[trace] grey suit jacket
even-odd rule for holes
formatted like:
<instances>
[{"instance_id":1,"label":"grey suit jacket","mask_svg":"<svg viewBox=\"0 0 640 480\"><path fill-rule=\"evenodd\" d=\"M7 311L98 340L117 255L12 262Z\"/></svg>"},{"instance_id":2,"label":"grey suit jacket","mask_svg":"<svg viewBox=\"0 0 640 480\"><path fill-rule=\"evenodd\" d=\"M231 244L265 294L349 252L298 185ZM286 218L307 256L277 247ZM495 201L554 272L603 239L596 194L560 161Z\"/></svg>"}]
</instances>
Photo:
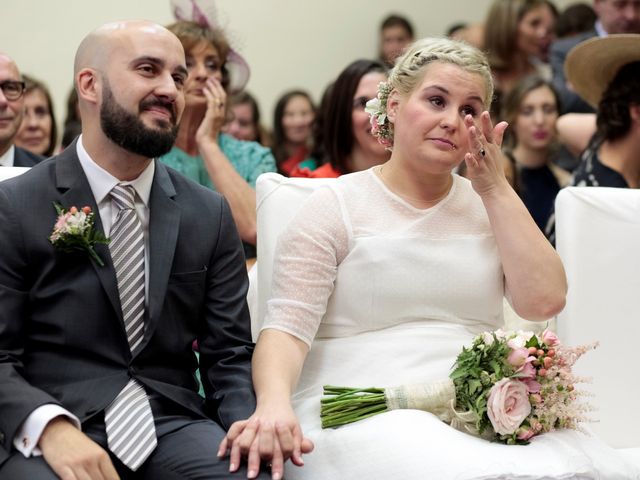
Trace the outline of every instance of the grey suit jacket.
<instances>
[{"instance_id":1,"label":"grey suit jacket","mask_svg":"<svg viewBox=\"0 0 640 480\"><path fill-rule=\"evenodd\" d=\"M33 153L19 147L15 146L14 155L14 166L27 167L31 167L35 165L44 159L44 157Z\"/></svg>"},{"instance_id":2,"label":"grey suit jacket","mask_svg":"<svg viewBox=\"0 0 640 480\"><path fill-rule=\"evenodd\" d=\"M561 113L588 113L595 112L593 108L578 95L566 87L566 79L564 69L564 62L570 50L578 44L587 39L597 36L596 29L567 38L557 40L551 45L549 57L552 69L552 80L553 84L560 94L561 102Z\"/></svg>"},{"instance_id":3,"label":"grey suit jacket","mask_svg":"<svg viewBox=\"0 0 640 480\"><path fill-rule=\"evenodd\" d=\"M97 213L97 207L85 175L78 161L75 143L58 156L41 162L23 175L0 183L0 426L0 465L7 457L19 426L36 407L47 403L60 404L84 421L103 410L132 376L151 391L192 411L196 416L211 417L227 429L233 421L248 417L256 407L251 380L250 362L253 349L248 312L245 299L248 283L242 247L227 203L220 195L196 184L157 161L150 197L149 250L149 286L143 345L132 356L127 342L112 261L106 244L95 247L105 266L99 266L84 252L65 253L54 248L48 239L56 219L54 201L65 207L89 205ZM201 355L200 365L206 400L199 396L194 372L198 365L191 346L197 338ZM103 229L96 213L96 228Z\"/></svg>"}]
</instances>

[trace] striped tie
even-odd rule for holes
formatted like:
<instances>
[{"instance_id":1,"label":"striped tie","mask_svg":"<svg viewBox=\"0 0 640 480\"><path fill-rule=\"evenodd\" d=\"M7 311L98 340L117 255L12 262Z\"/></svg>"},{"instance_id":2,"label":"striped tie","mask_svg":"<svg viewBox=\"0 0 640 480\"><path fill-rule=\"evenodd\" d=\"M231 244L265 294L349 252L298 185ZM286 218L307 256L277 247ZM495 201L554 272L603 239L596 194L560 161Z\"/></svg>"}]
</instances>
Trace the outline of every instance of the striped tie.
<instances>
[{"instance_id":1,"label":"striped tie","mask_svg":"<svg viewBox=\"0 0 640 480\"><path fill-rule=\"evenodd\" d=\"M144 334L145 288L145 261L143 229L135 210L135 190L131 185L115 185L110 193L114 207L118 208L118 213L111 230L111 240L109 246L114 265L121 305L128 342L132 352L141 344ZM131 470L136 471L156 447L157 441L153 417L148 397L143 387L133 377L105 410L105 423L109 449Z\"/></svg>"}]
</instances>

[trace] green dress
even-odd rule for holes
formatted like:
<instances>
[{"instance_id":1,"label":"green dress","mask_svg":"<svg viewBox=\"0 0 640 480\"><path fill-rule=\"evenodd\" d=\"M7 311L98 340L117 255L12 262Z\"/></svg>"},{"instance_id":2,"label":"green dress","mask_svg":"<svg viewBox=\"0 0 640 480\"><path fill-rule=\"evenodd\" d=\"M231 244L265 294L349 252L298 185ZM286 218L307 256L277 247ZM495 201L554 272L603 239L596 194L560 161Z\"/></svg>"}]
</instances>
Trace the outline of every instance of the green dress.
<instances>
[{"instance_id":1,"label":"green dress","mask_svg":"<svg viewBox=\"0 0 640 480\"><path fill-rule=\"evenodd\" d=\"M220 148L240 176L253 188L259 175L263 173L276 171L276 163L270 149L255 142L238 140L226 134L220 134L218 140ZM215 187L211 181L201 156L192 156L174 146L171 151L160 157L160 161L200 184L215 190Z\"/></svg>"}]
</instances>

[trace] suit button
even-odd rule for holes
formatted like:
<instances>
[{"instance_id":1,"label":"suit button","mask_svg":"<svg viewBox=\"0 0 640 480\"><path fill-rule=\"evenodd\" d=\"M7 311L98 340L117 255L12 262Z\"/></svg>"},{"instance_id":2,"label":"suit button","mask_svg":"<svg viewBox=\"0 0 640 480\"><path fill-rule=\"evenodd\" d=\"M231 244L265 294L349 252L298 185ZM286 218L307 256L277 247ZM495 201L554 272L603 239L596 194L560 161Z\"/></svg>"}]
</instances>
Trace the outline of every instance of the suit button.
<instances>
[{"instance_id":1,"label":"suit button","mask_svg":"<svg viewBox=\"0 0 640 480\"><path fill-rule=\"evenodd\" d=\"M128 370L131 376L134 376L138 374L136 367L132 366L130 366Z\"/></svg>"},{"instance_id":2,"label":"suit button","mask_svg":"<svg viewBox=\"0 0 640 480\"><path fill-rule=\"evenodd\" d=\"M5 436L4 432L0 432L0 443L4 443L5 437Z\"/></svg>"}]
</instances>

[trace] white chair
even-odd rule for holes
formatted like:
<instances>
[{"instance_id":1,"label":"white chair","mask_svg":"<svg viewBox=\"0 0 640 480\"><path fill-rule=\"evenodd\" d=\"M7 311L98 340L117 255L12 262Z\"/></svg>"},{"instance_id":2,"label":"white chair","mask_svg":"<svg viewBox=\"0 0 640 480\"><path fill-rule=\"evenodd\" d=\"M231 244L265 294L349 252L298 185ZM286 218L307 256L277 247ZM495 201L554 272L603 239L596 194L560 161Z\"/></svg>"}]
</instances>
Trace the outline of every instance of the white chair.
<instances>
[{"instance_id":1,"label":"white chair","mask_svg":"<svg viewBox=\"0 0 640 480\"><path fill-rule=\"evenodd\" d=\"M600 341L600 346L580 359L575 369L581 375L592 377L592 383L580 385L584 389L596 395L588 400L598 409L591 414L600 421L591 428L612 446L620 449L640 466L640 413L637 402L640 397L640 375L635 371L640 343L640 305L638 301L640 294L640 190L587 187L568 187L561 191L556 200L556 227L557 249L566 269L569 287L566 307L558 318L558 329L561 340L568 344L575 345Z\"/></svg>"},{"instance_id":2,"label":"white chair","mask_svg":"<svg viewBox=\"0 0 640 480\"><path fill-rule=\"evenodd\" d=\"M248 297L255 304L249 306L252 313L252 332L256 340L266 312L266 304L271 292L271 278L273 270L273 260L275 248L279 235L291 220L300 207L301 203L318 187L335 182L335 178L318 179L300 178L288 178L276 173L265 173L259 177L256 184L257 202L257 256L259 260L254 268L258 267L256 276L254 271L253 280L250 285L250 290L257 288L257 294L250 292ZM257 287L255 281L257 276Z\"/></svg>"},{"instance_id":3,"label":"white chair","mask_svg":"<svg viewBox=\"0 0 640 480\"><path fill-rule=\"evenodd\" d=\"M13 166L15 167L0 167L0 181L8 179L19 175L29 170L29 167L19 167Z\"/></svg>"}]
</instances>

